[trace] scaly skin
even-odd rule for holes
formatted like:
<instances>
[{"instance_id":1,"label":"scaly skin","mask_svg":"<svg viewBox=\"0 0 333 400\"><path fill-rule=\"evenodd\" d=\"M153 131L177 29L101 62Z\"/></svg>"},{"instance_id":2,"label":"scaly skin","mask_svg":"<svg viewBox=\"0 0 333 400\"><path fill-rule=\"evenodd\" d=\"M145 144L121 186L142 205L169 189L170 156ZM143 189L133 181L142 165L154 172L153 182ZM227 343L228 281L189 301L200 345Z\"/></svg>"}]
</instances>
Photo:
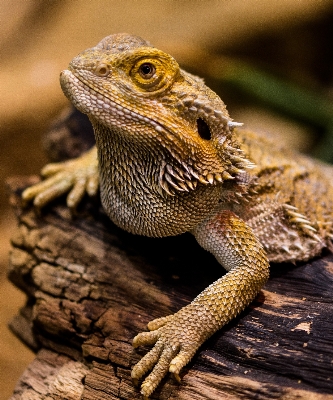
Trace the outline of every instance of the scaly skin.
<instances>
[{"instance_id":1,"label":"scaly skin","mask_svg":"<svg viewBox=\"0 0 333 400\"><path fill-rule=\"evenodd\" d=\"M100 186L102 203L107 214L119 226L132 233L156 237L175 235L188 231L194 235L201 246L213 253L228 273L208 287L189 304L175 314L152 321L148 326L150 332L139 333L133 340L134 346L155 345L132 370L132 377L135 382L151 371L142 383L141 392L146 399L151 394L168 370L178 378L182 367L187 364L204 341L233 318L253 300L267 280L269 273L269 261L287 261L306 260L320 253L325 246L332 249L333 189L331 181L333 169L287 150L280 145L252 132L236 129L239 124L232 122L221 99L198 78L181 70L174 59L138 37L122 34L106 37L97 46L78 55L61 75L61 85L65 94L79 110L88 115L94 127L97 147L77 159L64 163L47 165L42 172L48 179L26 190L22 195L25 200L33 199L36 206L41 207L54 198L68 191L68 206L75 209L85 192L93 196Z\"/></svg>"}]
</instances>

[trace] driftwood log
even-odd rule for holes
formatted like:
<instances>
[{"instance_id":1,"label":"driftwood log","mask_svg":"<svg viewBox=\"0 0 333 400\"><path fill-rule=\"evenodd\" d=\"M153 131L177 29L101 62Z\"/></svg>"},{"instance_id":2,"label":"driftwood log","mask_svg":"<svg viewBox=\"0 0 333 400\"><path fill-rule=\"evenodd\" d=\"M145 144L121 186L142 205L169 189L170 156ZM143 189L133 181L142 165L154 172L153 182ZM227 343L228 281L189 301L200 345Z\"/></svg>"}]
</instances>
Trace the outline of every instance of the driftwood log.
<instances>
[{"instance_id":1,"label":"driftwood log","mask_svg":"<svg viewBox=\"0 0 333 400\"><path fill-rule=\"evenodd\" d=\"M151 319L172 313L185 305L210 283L225 273L214 258L199 247L191 235L160 239L153 239L131 235L114 226L105 215L98 200L85 200L77 215L72 217L60 199L38 214L31 208L21 208L19 192L32 181L27 178L12 178L10 182L11 200L17 214L19 227L17 235L12 239L13 247L10 260L9 279L28 295L26 305L11 323L11 330L36 352L36 358L27 368L17 385L11 399L85 400L140 399L139 391L131 384L130 369L148 349L134 350L131 345L132 338L139 332L144 330ZM167 376L153 395L153 399L183 400L224 399L257 399L310 400L333 399L333 254L324 254L322 258L300 265L273 265L270 280L249 308L205 343L191 362L182 372L182 382L179 384Z\"/></svg>"}]
</instances>

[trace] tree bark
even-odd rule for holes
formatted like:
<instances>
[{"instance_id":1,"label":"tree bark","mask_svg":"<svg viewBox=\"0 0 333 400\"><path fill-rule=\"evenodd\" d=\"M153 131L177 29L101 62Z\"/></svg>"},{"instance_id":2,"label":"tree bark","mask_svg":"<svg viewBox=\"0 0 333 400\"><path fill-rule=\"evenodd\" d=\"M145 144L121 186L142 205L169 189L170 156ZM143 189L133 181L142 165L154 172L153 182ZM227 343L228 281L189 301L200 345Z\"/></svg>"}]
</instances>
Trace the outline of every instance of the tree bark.
<instances>
[{"instance_id":1,"label":"tree bark","mask_svg":"<svg viewBox=\"0 0 333 400\"><path fill-rule=\"evenodd\" d=\"M225 272L212 256L199 247L191 235L157 239L135 236L121 230L110 222L102 210L98 199L85 199L76 216L72 218L61 199L49 206L38 215L32 207L22 208L19 195L22 189L33 182L27 178L10 179L11 201L18 217L18 233L12 240L9 275L10 280L28 295L26 305L11 323L11 330L36 352L36 357L18 382L11 399L84 400L140 399L139 389L133 387L130 377L131 368L148 349L133 349L131 343L134 336L145 329L151 319L174 313ZM267 399L309 400L333 399L333 254L324 254L322 258L298 265L273 265L270 280L247 310L217 333L202 346L192 361L182 372L182 381L179 385L170 377L165 378L151 398L164 400Z\"/></svg>"}]
</instances>

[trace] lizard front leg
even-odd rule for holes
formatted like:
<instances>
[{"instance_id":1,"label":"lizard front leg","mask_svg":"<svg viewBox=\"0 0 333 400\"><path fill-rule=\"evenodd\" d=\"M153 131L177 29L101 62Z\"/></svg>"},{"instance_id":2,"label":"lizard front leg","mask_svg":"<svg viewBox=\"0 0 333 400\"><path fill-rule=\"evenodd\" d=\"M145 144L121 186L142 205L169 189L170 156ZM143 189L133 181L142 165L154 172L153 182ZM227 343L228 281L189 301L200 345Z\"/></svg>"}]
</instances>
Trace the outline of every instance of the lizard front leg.
<instances>
[{"instance_id":1,"label":"lizard front leg","mask_svg":"<svg viewBox=\"0 0 333 400\"><path fill-rule=\"evenodd\" d=\"M208 338L243 310L255 297L268 278L269 274L269 264L262 246L248 226L232 212L227 210L222 210L216 212L196 227L192 232L201 246L214 254L217 259L229 272L224 276L209 286L188 305L179 310L176 314L157 319L149 323L148 328L152 331L138 334L133 341L134 346L155 344L152 350L145 355L134 367L132 371L132 378L135 382L153 368L152 372L147 377L142 384L141 392L146 399L155 389L168 370L179 380L179 372L191 359L199 347Z\"/></svg>"},{"instance_id":2,"label":"lizard front leg","mask_svg":"<svg viewBox=\"0 0 333 400\"><path fill-rule=\"evenodd\" d=\"M41 208L54 199L68 192L67 201L67 206L72 209L76 207L86 192L91 196L96 195L99 185L98 164L96 146L81 156L75 159L63 162L48 164L41 171L42 176L47 179L28 188L21 194L24 201L29 201L33 199L36 207Z\"/></svg>"}]
</instances>

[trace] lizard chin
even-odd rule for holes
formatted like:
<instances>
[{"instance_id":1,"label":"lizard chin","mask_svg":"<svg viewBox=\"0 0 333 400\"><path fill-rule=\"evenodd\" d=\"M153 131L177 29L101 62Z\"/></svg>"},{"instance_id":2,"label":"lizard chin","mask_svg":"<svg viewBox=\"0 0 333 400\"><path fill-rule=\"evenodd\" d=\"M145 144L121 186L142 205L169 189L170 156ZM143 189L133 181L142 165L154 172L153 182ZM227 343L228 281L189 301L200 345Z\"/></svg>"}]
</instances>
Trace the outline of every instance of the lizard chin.
<instances>
[{"instance_id":1,"label":"lizard chin","mask_svg":"<svg viewBox=\"0 0 333 400\"><path fill-rule=\"evenodd\" d=\"M86 97L81 85L78 85L79 81L71 71L67 70L63 70L60 74L60 84L63 92L70 102L72 102L75 107L84 114L88 114L89 110L87 102L81 100ZM74 90L78 87L79 89Z\"/></svg>"}]
</instances>

